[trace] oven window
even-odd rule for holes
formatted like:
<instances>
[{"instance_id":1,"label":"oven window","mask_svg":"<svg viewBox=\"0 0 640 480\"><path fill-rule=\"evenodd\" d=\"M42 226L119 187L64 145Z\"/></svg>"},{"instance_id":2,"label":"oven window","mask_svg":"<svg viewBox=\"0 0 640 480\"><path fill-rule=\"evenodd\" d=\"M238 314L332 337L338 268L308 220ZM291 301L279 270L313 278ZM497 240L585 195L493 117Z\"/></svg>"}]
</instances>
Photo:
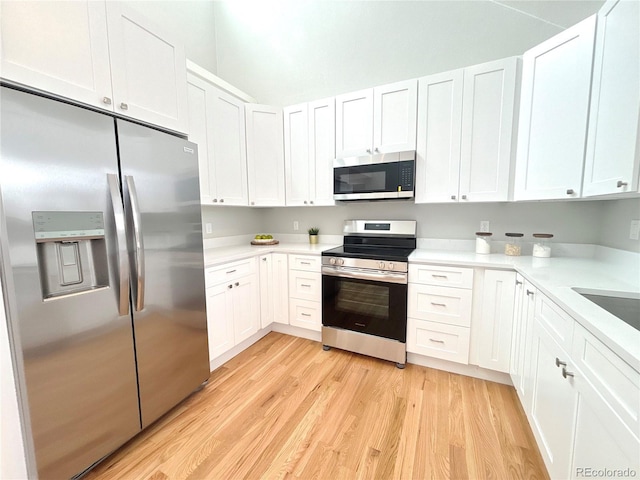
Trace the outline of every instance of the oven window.
<instances>
[{"instance_id":1,"label":"oven window","mask_svg":"<svg viewBox=\"0 0 640 480\"><path fill-rule=\"evenodd\" d=\"M382 170L370 172L347 172L338 174L339 193L362 193L380 191L384 191L386 184L386 171Z\"/></svg>"},{"instance_id":2,"label":"oven window","mask_svg":"<svg viewBox=\"0 0 640 480\"><path fill-rule=\"evenodd\" d=\"M368 284L364 284L351 282L342 282L342 288L338 289L335 308L341 312L384 319L389 317L389 289L386 287Z\"/></svg>"}]
</instances>

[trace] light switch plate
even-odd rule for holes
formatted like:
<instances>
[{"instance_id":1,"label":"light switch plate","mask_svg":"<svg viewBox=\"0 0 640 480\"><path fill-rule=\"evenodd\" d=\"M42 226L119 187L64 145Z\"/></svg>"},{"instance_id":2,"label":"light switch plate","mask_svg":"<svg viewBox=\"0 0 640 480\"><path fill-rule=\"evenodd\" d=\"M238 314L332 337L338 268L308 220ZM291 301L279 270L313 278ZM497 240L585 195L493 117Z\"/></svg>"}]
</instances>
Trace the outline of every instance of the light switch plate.
<instances>
[{"instance_id":1,"label":"light switch plate","mask_svg":"<svg viewBox=\"0 0 640 480\"><path fill-rule=\"evenodd\" d=\"M632 240L639 240L640 238L640 220L632 220L630 225L630 229L629 238Z\"/></svg>"},{"instance_id":2,"label":"light switch plate","mask_svg":"<svg viewBox=\"0 0 640 480\"><path fill-rule=\"evenodd\" d=\"M210 223L206 223L205 226L205 230L207 234L211 234L212 232L212 224Z\"/></svg>"},{"instance_id":3,"label":"light switch plate","mask_svg":"<svg viewBox=\"0 0 640 480\"><path fill-rule=\"evenodd\" d=\"M480 231L483 232L489 232L490 230L490 222L488 221L481 221L480 224Z\"/></svg>"},{"instance_id":4,"label":"light switch plate","mask_svg":"<svg viewBox=\"0 0 640 480\"><path fill-rule=\"evenodd\" d=\"M297 221L293 221L293 229L294 231L298 231L299 229L299 222Z\"/></svg>"}]
</instances>

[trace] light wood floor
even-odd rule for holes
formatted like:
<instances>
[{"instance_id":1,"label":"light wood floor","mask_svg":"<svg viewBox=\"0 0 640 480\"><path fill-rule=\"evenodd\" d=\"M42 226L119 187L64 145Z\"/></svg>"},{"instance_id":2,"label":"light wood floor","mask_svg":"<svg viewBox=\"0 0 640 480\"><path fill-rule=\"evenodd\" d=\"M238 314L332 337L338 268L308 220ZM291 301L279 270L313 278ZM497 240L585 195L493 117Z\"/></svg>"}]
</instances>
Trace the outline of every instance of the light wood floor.
<instances>
[{"instance_id":1,"label":"light wood floor","mask_svg":"<svg viewBox=\"0 0 640 480\"><path fill-rule=\"evenodd\" d=\"M337 350L323 351L319 343L272 332L244 352L213 372L209 384L107 459L86 476L86 480L111 479L263 479L280 478L325 479L547 479L547 474L515 392L511 387L409 364L401 371L392 363Z\"/></svg>"}]
</instances>

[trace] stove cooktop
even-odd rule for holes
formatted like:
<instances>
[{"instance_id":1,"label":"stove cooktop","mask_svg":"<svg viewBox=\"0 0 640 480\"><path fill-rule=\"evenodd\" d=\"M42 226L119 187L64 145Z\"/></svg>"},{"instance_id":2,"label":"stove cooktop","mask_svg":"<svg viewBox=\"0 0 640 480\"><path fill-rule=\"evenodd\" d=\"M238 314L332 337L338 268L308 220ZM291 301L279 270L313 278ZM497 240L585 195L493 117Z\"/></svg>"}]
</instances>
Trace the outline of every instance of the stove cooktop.
<instances>
[{"instance_id":1,"label":"stove cooktop","mask_svg":"<svg viewBox=\"0 0 640 480\"><path fill-rule=\"evenodd\" d=\"M345 245L328 250L323 251L322 256L344 257L369 259L380 260L404 262L408 261L408 256L413 252L414 248L376 247L378 246L364 246Z\"/></svg>"}]
</instances>

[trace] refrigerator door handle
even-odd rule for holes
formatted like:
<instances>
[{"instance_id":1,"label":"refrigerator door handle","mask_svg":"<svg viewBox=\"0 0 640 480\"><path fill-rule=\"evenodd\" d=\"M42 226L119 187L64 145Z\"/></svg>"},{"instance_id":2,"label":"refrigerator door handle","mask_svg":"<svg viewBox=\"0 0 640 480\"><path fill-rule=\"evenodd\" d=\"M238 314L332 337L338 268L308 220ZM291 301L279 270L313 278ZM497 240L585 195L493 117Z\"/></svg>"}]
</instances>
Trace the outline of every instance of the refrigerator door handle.
<instances>
[{"instance_id":1,"label":"refrigerator door handle","mask_svg":"<svg viewBox=\"0 0 640 480\"><path fill-rule=\"evenodd\" d=\"M140 311L144 308L145 280L145 266L144 247L141 229L141 216L135 184L133 176L127 175L125 178L131 211L133 228L133 238L135 250L135 274L136 278L135 299L135 310Z\"/></svg>"},{"instance_id":2,"label":"refrigerator door handle","mask_svg":"<svg viewBox=\"0 0 640 480\"><path fill-rule=\"evenodd\" d=\"M118 176L115 174L107 174L107 179L112 206L115 228L118 271L118 311L120 316L129 315L129 268L127 250L127 243L125 225L124 209L120 193Z\"/></svg>"}]
</instances>

